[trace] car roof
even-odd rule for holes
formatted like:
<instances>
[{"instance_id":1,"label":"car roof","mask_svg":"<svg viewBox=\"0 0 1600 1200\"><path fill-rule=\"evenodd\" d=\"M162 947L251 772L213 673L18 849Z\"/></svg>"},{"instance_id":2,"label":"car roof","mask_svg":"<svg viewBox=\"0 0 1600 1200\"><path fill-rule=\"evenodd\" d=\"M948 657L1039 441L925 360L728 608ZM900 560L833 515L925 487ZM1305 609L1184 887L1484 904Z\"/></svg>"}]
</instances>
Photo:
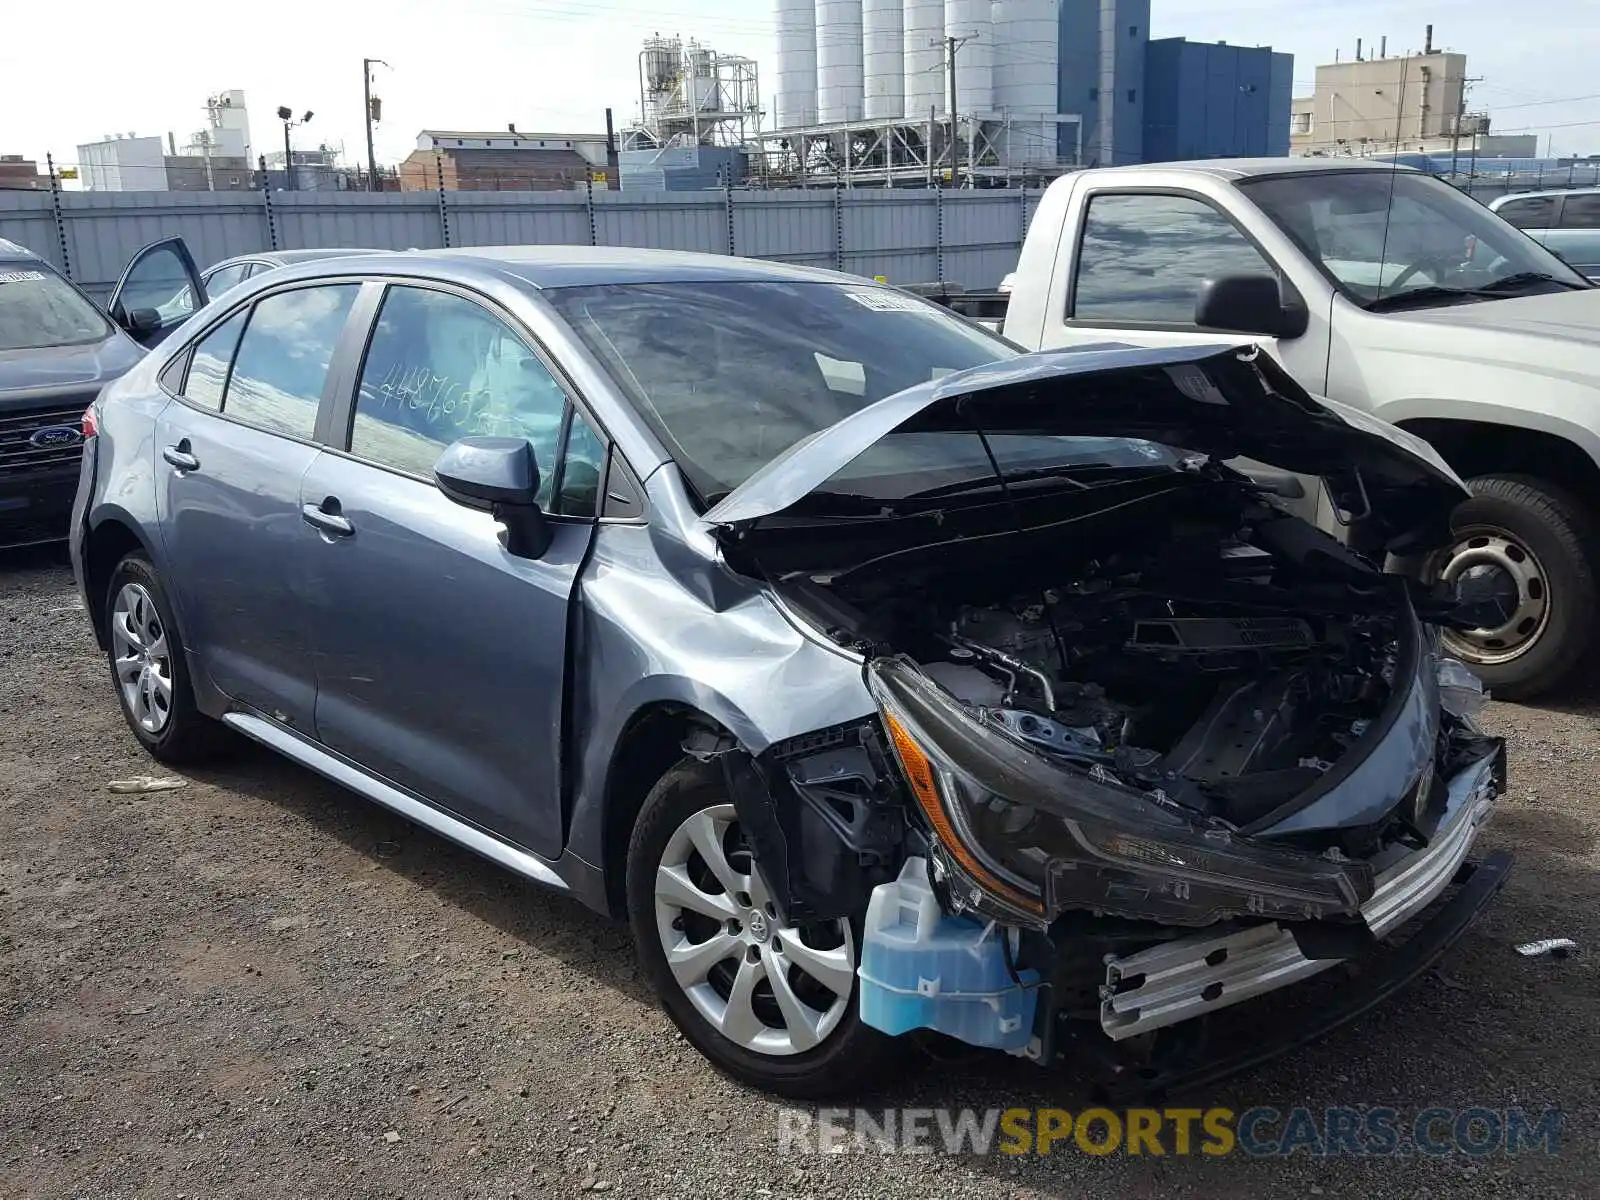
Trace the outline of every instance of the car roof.
<instances>
[{"instance_id":1,"label":"car roof","mask_svg":"<svg viewBox=\"0 0 1600 1200\"><path fill-rule=\"evenodd\" d=\"M1533 198L1549 198L1573 195L1591 195L1600 194L1600 187L1582 187L1578 188L1564 188L1546 189L1512 192L1493 199L1488 206L1492 209L1497 208L1505 203L1513 200Z\"/></svg>"},{"instance_id":2,"label":"car roof","mask_svg":"<svg viewBox=\"0 0 1600 1200\"><path fill-rule=\"evenodd\" d=\"M1232 180L1280 175L1323 173L1341 171L1406 171L1416 173L1415 168L1390 162L1367 159L1301 157L1280 157L1276 158L1241 158L1148 163L1108 168L1119 173L1126 172L1132 174L1171 171L1179 171L1207 174L1219 178Z\"/></svg>"},{"instance_id":3,"label":"car roof","mask_svg":"<svg viewBox=\"0 0 1600 1200\"><path fill-rule=\"evenodd\" d=\"M719 254L620 247L595 247L576 245L523 245L381 252L358 252L342 259L319 261L317 269L301 272L307 276L333 270L378 270L401 267L450 273L463 269L490 268L496 274L539 289L630 283L735 282L841 282L870 287L878 285L857 276L779 262L742 258Z\"/></svg>"},{"instance_id":4,"label":"car roof","mask_svg":"<svg viewBox=\"0 0 1600 1200\"><path fill-rule=\"evenodd\" d=\"M22 259L42 261L41 256L21 245L0 237L0 257L11 259Z\"/></svg>"},{"instance_id":5,"label":"car roof","mask_svg":"<svg viewBox=\"0 0 1600 1200\"><path fill-rule=\"evenodd\" d=\"M229 266L250 262L263 262L278 266L285 266L335 257L345 257L385 253L379 248L308 248L307 249L267 250L234 255L212 264L205 270L214 271Z\"/></svg>"}]
</instances>

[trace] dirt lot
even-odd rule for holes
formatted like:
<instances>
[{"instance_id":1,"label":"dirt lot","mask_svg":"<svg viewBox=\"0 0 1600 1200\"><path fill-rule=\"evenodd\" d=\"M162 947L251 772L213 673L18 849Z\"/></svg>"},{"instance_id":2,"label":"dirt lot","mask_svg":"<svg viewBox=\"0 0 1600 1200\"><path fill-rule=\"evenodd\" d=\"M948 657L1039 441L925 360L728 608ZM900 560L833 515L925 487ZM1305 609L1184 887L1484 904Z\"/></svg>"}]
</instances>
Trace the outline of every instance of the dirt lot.
<instances>
[{"instance_id":1,"label":"dirt lot","mask_svg":"<svg viewBox=\"0 0 1600 1200\"><path fill-rule=\"evenodd\" d=\"M642 989L625 930L529 886L268 754L246 749L230 766L195 774L184 790L140 796L109 795L106 781L152 771L124 727L60 554L0 554L0 1142L0 1197L82 1197L691 1195L695 1196L1156 1195L1304 1196L1595 1195L1600 1074L1600 810L1594 796L1599 702L1536 710L1499 705L1492 723L1513 740L1513 790L1487 840L1520 852L1520 868L1483 924L1415 989L1311 1049L1193 1099L1241 1110L1257 1105L1563 1108L1567 1116L1557 1156L1262 1160L1053 1155L1046 1159L779 1154L776 1103L729 1085L691 1051ZM989 1059L914 1070L877 1104L1082 1107L1082 1080ZM1562 962L1518 958L1513 944L1550 934L1574 937L1587 953Z\"/></svg>"}]
</instances>

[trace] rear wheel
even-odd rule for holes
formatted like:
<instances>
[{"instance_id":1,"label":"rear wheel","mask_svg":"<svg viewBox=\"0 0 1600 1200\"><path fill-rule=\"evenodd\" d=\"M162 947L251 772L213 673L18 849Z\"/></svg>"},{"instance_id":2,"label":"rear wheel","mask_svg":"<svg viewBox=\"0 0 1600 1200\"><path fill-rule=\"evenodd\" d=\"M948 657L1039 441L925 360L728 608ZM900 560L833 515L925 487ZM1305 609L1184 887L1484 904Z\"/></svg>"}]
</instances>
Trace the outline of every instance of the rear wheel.
<instances>
[{"instance_id":1,"label":"rear wheel","mask_svg":"<svg viewBox=\"0 0 1600 1200\"><path fill-rule=\"evenodd\" d=\"M878 1074L892 1040L859 1022L855 991L859 923L843 920L784 926L717 772L696 763L685 763L664 776L648 796L632 835L628 865L628 905L642 969L683 1034L716 1066L746 1084L783 1095L806 1099L856 1091L883 1080Z\"/></svg>"},{"instance_id":2,"label":"rear wheel","mask_svg":"<svg viewBox=\"0 0 1600 1200\"><path fill-rule=\"evenodd\" d=\"M1424 580L1454 583L1473 577L1493 593L1503 615L1494 625L1468 631L1447 631L1443 638L1448 651L1473 667L1493 693L1505 699L1528 699L1552 690L1568 676L1590 650L1597 613L1597 577L1600 573L1590 516L1578 499L1539 480L1517 476L1484 476L1469 481L1473 496L1452 513L1452 543L1428 557L1421 568Z\"/></svg>"},{"instance_id":3,"label":"rear wheel","mask_svg":"<svg viewBox=\"0 0 1600 1200\"><path fill-rule=\"evenodd\" d=\"M132 732L151 755L165 763L177 765L205 759L227 743L226 729L199 711L195 703L184 647L172 614L171 606L154 567L139 553L125 555L112 573L105 603L109 663L122 712Z\"/></svg>"}]
</instances>

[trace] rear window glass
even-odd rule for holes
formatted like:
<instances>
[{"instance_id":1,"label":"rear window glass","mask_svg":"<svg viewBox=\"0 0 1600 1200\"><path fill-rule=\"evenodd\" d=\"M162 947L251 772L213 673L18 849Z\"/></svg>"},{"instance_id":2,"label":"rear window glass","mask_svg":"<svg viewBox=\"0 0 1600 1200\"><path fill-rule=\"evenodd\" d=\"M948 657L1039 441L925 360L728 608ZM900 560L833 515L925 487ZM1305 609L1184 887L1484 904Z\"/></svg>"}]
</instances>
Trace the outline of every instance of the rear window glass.
<instances>
[{"instance_id":1,"label":"rear window glass","mask_svg":"<svg viewBox=\"0 0 1600 1200\"><path fill-rule=\"evenodd\" d=\"M0 263L0 351L61 346L101 341L110 336L113 331L103 315L73 287L47 267L26 261Z\"/></svg>"}]
</instances>

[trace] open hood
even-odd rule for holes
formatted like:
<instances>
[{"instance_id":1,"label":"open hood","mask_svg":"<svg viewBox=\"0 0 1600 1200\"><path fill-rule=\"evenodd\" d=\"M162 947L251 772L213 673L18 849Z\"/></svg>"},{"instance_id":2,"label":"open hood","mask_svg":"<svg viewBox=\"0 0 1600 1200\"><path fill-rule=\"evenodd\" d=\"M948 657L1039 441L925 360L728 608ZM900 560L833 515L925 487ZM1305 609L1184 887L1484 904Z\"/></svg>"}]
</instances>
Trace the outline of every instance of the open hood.
<instances>
[{"instance_id":1,"label":"open hood","mask_svg":"<svg viewBox=\"0 0 1600 1200\"><path fill-rule=\"evenodd\" d=\"M786 510L817 489L878 441L895 433L960 432L1143 439L1222 460L1244 457L1291 472L1326 478L1341 506L1357 517L1371 516L1387 542L1396 546L1443 533L1449 512L1468 495L1461 480L1426 442L1356 409L1314 398L1256 346L1197 345L1155 348L1104 345L1023 355L942 377L879 400L788 448L710 509L702 519L703 526L737 529Z\"/></svg>"}]
</instances>

